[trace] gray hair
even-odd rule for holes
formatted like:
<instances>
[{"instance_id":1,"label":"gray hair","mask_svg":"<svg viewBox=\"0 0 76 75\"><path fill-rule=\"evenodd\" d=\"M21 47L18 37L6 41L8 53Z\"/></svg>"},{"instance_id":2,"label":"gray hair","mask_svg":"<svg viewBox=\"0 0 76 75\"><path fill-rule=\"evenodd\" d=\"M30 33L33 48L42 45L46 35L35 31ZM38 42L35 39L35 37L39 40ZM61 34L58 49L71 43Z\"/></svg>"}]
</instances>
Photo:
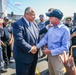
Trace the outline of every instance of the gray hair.
<instances>
[{"instance_id":1,"label":"gray hair","mask_svg":"<svg viewBox=\"0 0 76 75\"><path fill-rule=\"evenodd\" d=\"M24 12L24 14L31 12L35 12L34 11L31 7L27 7Z\"/></svg>"}]
</instances>

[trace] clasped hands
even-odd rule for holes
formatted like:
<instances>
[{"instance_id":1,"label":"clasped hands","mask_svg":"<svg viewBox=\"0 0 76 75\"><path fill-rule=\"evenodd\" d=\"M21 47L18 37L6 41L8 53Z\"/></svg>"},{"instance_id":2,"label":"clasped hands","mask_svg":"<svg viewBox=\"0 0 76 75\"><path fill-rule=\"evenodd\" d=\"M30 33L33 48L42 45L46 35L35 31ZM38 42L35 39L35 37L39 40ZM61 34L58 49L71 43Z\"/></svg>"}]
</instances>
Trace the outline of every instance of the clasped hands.
<instances>
[{"instance_id":1,"label":"clasped hands","mask_svg":"<svg viewBox=\"0 0 76 75\"><path fill-rule=\"evenodd\" d=\"M32 46L31 50L29 51L33 54L35 54L37 51L38 50L36 46ZM47 48L44 48L44 50L42 50L43 53L48 55L49 54L52 52Z\"/></svg>"},{"instance_id":2,"label":"clasped hands","mask_svg":"<svg viewBox=\"0 0 76 75\"><path fill-rule=\"evenodd\" d=\"M37 51L38 50L36 46L32 46L31 50L29 51L33 54L35 54Z\"/></svg>"}]
</instances>

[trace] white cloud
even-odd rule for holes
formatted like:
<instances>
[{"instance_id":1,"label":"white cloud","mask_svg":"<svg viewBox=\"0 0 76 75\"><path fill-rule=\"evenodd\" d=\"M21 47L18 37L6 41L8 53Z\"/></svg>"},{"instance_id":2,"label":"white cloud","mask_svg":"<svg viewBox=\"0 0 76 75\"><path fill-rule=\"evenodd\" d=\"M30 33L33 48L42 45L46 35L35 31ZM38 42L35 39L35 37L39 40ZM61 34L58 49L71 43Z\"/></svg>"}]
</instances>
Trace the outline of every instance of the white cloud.
<instances>
[{"instance_id":1,"label":"white cloud","mask_svg":"<svg viewBox=\"0 0 76 75\"><path fill-rule=\"evenodd\" d=\"M22 3L20 2L14 2L16 6L17 5L22 5Z\"/></svg>"}]
</instances>

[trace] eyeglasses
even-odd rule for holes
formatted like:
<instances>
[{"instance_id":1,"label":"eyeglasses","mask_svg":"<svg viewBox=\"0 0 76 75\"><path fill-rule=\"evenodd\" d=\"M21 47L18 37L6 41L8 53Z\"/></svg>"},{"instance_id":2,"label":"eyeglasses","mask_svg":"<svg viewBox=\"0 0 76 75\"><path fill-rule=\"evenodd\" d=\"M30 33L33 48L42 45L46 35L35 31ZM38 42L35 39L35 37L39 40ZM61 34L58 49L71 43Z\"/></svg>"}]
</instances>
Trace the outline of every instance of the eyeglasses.
<instances>
[{"instance_id":1,"label":"eyeglasses","mask_svg":"<svg viewBox=\"0 0 76 75\"><path fill-rule=\"evenodd\" d=\"M68 19L68 20L65 21L72 21Z\"/></svg>"}]
</instances>

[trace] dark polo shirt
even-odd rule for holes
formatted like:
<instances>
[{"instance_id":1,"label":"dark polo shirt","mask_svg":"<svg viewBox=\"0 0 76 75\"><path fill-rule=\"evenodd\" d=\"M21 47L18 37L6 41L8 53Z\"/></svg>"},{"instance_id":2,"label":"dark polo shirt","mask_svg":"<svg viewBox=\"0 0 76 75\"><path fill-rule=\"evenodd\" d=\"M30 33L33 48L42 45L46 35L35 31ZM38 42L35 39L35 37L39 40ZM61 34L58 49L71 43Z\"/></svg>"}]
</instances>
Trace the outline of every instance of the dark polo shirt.
<instances>
[{"instance_id":1,"label":"dark polo shirt","mask_svg":"<svg viewBox=\"0 0 76 75\"><path fill-rule=\"evenodd\" d=\"M3 22L4 35L1 39L3 42L7 42L11 39L11 35L10 35L12 32L12 26L11 25L5 26Z\"/></svg>"}]
</instances>

